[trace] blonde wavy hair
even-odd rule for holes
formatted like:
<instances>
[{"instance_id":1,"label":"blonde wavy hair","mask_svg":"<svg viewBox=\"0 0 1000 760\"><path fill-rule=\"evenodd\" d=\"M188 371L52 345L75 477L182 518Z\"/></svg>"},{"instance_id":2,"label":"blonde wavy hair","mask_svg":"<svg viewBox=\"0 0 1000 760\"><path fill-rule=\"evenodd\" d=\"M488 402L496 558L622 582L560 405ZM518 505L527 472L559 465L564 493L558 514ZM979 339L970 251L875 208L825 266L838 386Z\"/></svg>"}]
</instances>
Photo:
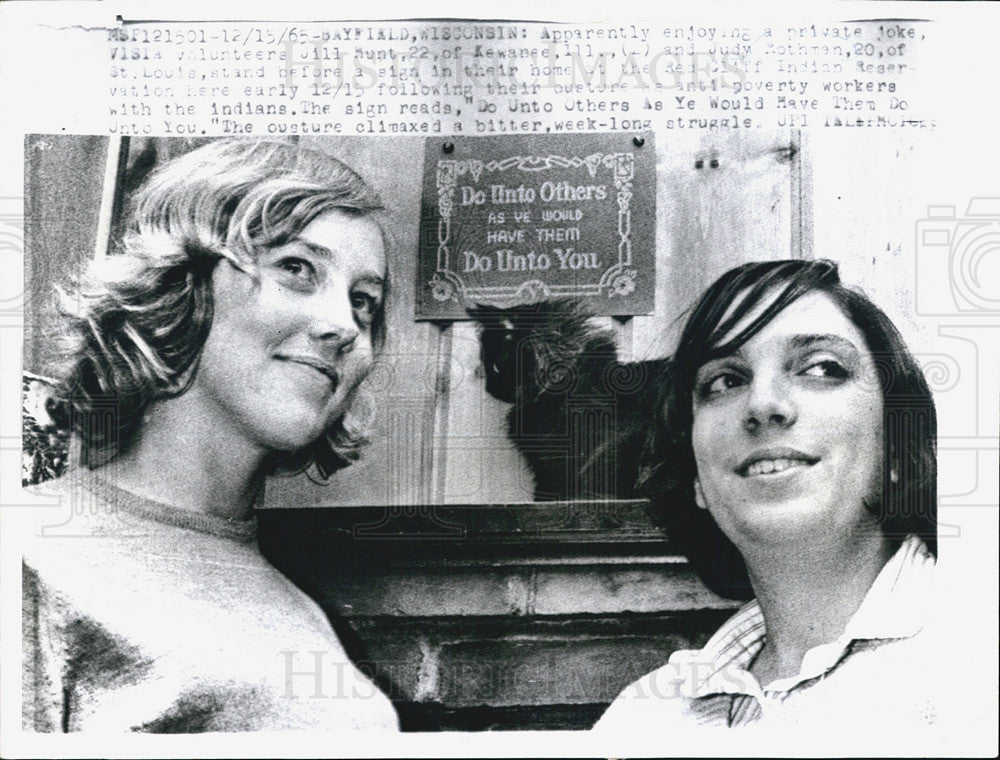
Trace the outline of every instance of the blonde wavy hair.
<instances>
[{"instance_id":1,"label":"blonde wavy hair","mask_svg":"<svg viewBox=\"0 0 1000 760\"><path fill-rule=\"evenodd\" d=\"M283 142L262 140L220 140L205 145L164 164L151 175L136 195L129 227L119 253L95 262L81 282L59 291L58 306L65 328L61 343L63 360L49 409L55 420L79 437L82 464L93 468L109 461L125 448L140 425L145 408L153 401L182 394L190 385L213 320L212 270L223 257L252 274L261 250L286 244L317 216L332 210L363 217L384 210L379 196L360 176L343 163L323 153ZM312 466L322 479L357 459L366 439L363 426L350 409L318 441L298 452L277 452L269 464L270 472L300 472ZM385 344L385 300L372 319L373 344L378 352Z\"/></svg>"}]
</instances>

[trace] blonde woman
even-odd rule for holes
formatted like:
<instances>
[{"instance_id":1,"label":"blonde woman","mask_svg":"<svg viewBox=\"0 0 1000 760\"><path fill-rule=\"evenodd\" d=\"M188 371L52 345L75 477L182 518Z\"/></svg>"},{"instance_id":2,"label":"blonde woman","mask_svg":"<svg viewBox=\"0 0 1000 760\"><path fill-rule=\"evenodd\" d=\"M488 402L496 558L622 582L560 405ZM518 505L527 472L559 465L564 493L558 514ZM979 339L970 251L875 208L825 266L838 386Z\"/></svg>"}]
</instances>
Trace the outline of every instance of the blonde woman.
<instances>
[{"instance_id":1,"label":"blonde woman","mask_svg":"<svg viewBox=\"0 0 1000 760\"><path fill-rule=\"evenodd\" d=\"M76 505L72 537L42 537L25 553L25 725L40 731L247 731L280 729L395 730L398 721L389 700L353 666L320 608L265 560L257 548L253 511L267 473L310 470L326 479L356 458L364 439L351 413L352 401L384 341L388 271L378 196L355 172L325 154L278 142L220 140L164 164L140 189L124 255L109 257L88 281L62 298L69 350L52 409L78 440L81 462L64 477L41 487Z\"/></svg>"}]
</instances>

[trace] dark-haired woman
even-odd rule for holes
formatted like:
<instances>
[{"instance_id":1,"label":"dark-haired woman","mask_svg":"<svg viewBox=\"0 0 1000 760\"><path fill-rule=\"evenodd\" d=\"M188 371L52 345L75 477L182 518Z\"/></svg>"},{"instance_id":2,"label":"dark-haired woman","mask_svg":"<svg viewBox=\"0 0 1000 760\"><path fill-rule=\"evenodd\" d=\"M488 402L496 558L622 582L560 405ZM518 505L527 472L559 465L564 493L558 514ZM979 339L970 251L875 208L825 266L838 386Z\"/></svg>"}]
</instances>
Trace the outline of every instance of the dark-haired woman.
<instances>
[{"instance_id":1,"label":"dark-haired woman","mask_svg":"<svg viewBox=\"0 0 1000 760\"><path fill-rule=\"evenodd\" d=\"M625 689L596 726L603 730L635 730L648 725L794 727L831 733L865 726L918 727L933 722L948 695L942 688L941 643L929 618L936 553L935 406L922 373L890 319L864 295L843 285L832 261L782 261L746 264L723 275L697 302L680 338L665 399L657 460L666 521L716 590L736 598L748 590L754 597L698 651L675 652L667 665Z\"/></svg>"},{"instance_id":2,"label":"dark-haired woman","mask_svg":"<svg viewBox=\"0 0 1000 760\"><path fill-rule=\"evenodd\" d=\"M87 283L61 298L69 342L67 362L56 393L56 408L73 430L82 460L74 472L39 489L71 504L73 518L57 530L44 532L25 555L25 726L40 731L110 731L183 732L291 729L394 730L398 722L388 699L351 663L321 609L266 561L257 548L253 511L267 473L311 469L325 478L357 457L363 437L351 404L384 339L387 263L377 195L355 172L326 155L276 141L222 141L206 145L163 166L140 190L125 252L100 263Z\"/></svg>"}]
</instances>

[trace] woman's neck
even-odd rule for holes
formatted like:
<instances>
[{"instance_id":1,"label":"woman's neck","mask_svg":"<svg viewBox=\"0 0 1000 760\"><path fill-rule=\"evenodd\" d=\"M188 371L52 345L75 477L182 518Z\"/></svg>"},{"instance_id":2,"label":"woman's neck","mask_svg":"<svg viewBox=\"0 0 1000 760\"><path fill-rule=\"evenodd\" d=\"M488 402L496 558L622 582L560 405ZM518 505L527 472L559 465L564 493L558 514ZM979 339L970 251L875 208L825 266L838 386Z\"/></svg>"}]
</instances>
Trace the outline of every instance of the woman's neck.
<instances>
[{"instance_id":1,"label":"woman's neck","mask_svg":"<svg viewBox=\"0 0 1000 760\"><path fill-rule=\"evenodd\" d=\"M751 669L763 686L776 678L791 676L799 672L804 655L813 647L833 641L842 634L848 622L857 611L876 578L892 554L892 547L877 526L861 531L848 542L812 543L798 551L768 549L745 557L752 585L765 620L767 640Z\"/></svg>"},{"instance_id":2,"label":"woman's neck","mask_svg":"<svg viewBox=\"0 0 1000 760\"><path fill-rule=\"evenodd\" d=\"M214 426L199 423L197 411L187 408L183 395L152 404L145 412L143 421L128 448L102 469L107 476L125 490L176 507L236 520L247 519L260 495L263 484L262 465L267 451L248 443L245 438Z\"/></svg>"}]
</instances>

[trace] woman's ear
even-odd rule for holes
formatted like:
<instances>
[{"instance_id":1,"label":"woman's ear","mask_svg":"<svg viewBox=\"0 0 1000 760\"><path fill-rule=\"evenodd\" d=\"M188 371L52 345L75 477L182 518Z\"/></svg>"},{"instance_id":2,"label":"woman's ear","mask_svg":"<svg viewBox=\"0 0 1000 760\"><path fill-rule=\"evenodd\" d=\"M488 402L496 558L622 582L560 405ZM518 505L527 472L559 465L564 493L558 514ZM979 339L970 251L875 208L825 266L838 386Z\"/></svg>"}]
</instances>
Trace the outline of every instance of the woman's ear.
<instances>
[{"instance_id":1,"label":"woman's ear","mask_svg":"<svg viewBox=\"0 0 1000 760\"><path fill-rule=\"evenodd\" d=\"M699 479L697 477L694 481L694 489L696 505L702 509L707 509L707 506Z\"/></svg>"}]
</instances>

